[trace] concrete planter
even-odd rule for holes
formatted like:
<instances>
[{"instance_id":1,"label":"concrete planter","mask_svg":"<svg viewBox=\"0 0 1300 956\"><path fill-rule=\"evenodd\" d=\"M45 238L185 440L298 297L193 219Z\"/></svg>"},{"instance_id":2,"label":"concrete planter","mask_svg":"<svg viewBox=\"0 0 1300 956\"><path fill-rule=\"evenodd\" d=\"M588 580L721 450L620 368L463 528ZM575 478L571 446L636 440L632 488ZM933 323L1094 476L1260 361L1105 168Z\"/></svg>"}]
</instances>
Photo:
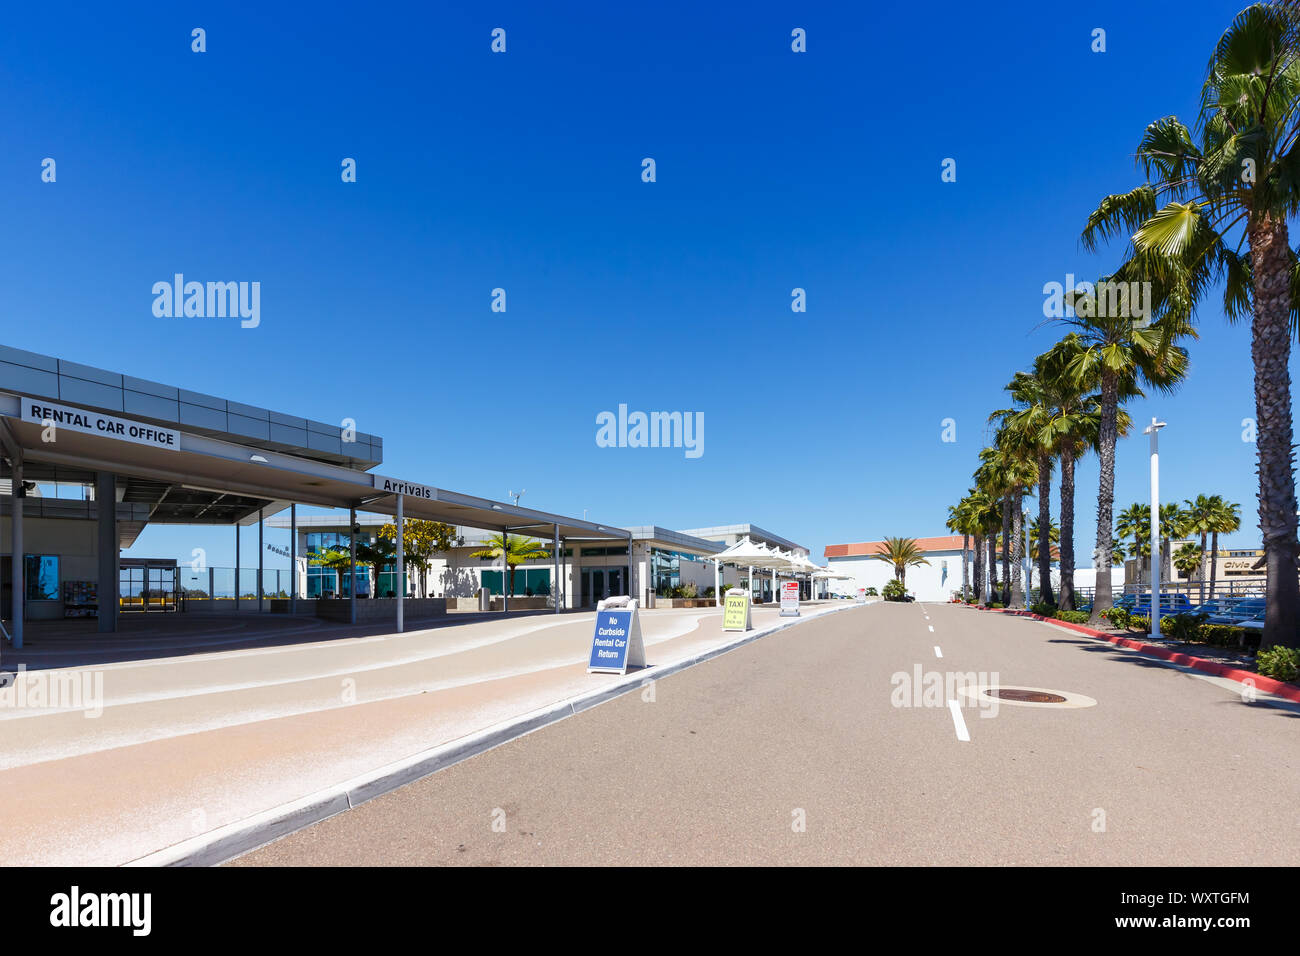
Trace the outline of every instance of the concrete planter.
<instances>
[{"instance_id":1,"label":"concrete planter","mask_svg":"<svg viewBox=\"0 0 1300 956\"><path fill-rule=\"evenodd\" d=\"M356 601L357 623L396 622L397 599L360 599ZM404 601L404 619L409 620L445 615L448 603L443 598L409 598ZM351 601L344 599L322 599L315 602L318 618L345 623L351 621Z\"/></svg>"}]
</instances>

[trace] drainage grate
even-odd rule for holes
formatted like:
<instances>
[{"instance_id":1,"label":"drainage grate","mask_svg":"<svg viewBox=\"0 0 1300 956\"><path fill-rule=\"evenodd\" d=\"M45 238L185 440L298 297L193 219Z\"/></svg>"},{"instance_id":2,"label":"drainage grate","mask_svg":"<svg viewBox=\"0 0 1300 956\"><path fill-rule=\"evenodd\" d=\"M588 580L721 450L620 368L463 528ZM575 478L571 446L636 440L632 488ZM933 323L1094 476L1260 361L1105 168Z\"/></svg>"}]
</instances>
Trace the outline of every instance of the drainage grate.
<instances>
[{"instance_id":1,"label":"drainage grate","mask_svg":"<svg viewBox=\"0 0 1300 956\"><path fill-rule=\"evenodd\" d=\"M990 688L987 693L991 696L1010 701L1038 703L1067 703L1067 698L1060 695L1042 691L1036 691L1011 688Z\"/></svg>"}]
</instances>

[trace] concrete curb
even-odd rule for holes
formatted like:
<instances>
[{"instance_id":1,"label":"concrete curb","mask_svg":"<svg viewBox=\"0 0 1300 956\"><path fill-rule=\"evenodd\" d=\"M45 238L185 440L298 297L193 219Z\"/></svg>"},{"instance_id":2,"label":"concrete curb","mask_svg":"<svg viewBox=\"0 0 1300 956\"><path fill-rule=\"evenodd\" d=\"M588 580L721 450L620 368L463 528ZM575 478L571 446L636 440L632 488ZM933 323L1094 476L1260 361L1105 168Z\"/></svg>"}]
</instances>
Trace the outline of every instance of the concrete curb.
<instances>
[{"instance_id":1,"label":"concrete curb","mask_svg":"<svg viewBox=\"0 0 1300 956\"><path fill-rule=\"evenodd\" d=\"M128 867L190 866L217 865L450 766L532 732L639 689L650 683L802 623L861 606L854 603L812 616L790 620L761 631L747 634L703 653L660 667L652 666L619 678L617 683L508 720L466 737L388 764L367 773L154 852L124 864Z\"/></svg>"},{"instance_id":2,"label":"concrete curb","mask_svg":"<svg viewBox=\"0 0 1300 956\"><path fill-rule=\"evenodd\" d=\"M1105 641L1150 656L1215 676L1230 679L1292 702L1300 703L1300 686L1251 672L1137 640L1095 630L1086 626L1014 609L1000 609L976 608L980 610L990 610L1047 623Z\"/></svg>"}]
</instances>

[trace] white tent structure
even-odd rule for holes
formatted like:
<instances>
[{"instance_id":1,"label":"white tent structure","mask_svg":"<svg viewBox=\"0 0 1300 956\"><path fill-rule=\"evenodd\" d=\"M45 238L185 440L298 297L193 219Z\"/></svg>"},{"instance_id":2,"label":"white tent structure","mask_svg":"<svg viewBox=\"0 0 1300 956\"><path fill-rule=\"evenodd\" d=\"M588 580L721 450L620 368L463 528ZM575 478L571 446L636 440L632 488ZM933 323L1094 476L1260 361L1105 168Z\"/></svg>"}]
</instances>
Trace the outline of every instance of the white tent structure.
<instances>
[{"instance_id":1,"label":"white tent structure","mask_svg":"<svg viewBox=\"0 0 1300 956\"><path fill-rule=\"evenodd\" d=\"M789 570L790 560L779 552L770 548L766 545L755 543L747 536L741 540L715 556L715 579L722 562L749 569L749 590L753 592L753 573L755 568L762 570L771 570L773 574L773 586L775 592L775 575L778 570ZM715 592L719 606L723 603L720 586Z\"/></svg>"}]
</instances>

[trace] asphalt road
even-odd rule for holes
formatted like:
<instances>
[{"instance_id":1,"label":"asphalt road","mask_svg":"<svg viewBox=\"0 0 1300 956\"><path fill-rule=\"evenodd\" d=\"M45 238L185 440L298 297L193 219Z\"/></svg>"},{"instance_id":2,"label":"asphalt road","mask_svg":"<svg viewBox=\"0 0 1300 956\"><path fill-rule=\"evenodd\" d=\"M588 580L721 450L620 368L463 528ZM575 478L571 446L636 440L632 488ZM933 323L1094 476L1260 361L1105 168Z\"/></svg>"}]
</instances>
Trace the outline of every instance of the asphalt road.
<instances>
[{"instance_id":1,"label":"asphalt road","mask_svg":"<svg viewBox=\"0 0 1300 956\"><path fill-rule=\"evenodd\" d=\"M654 684L494 749L242 856L233 865L900 864L1291 865L1300 850L1300 753L1296 709L1246 701L1231 687L1042 623L949 605L872 605L803 623ZM924 672L984 674L983 684L1041 688L1092 698L1092 706L999 706L995 717L968 695L943 693L928 706L896 706L917 664ZM956 698L968 740L962 740L949 696Z\"/></svg>"}]
</instances>

